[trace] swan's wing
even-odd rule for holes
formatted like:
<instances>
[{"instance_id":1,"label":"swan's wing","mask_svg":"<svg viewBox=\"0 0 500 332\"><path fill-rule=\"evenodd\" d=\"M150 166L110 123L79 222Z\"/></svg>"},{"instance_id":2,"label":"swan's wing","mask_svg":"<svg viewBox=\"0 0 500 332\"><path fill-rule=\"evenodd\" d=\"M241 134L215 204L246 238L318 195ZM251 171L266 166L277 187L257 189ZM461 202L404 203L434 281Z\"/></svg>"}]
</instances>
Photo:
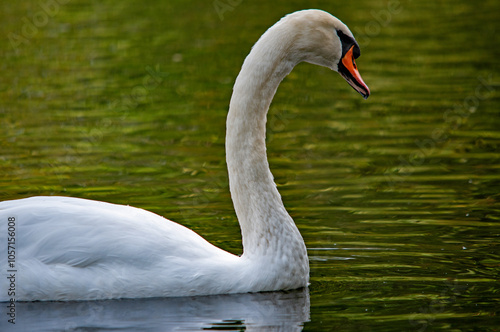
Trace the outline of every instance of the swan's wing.
<instances>
[{"instance_id":1,"label":"swan's wing","mask_svg":"<svg viewBox=\"0 0 500 332\"><path fill-rule=\"evenodd\" d=\"M7 245L0 246L0 301L8 301L9 269L16 270L16 299L21 300L78 300L127 297L180 296L198 292L216 293L227 287L225 280L219 275L231 275L220 271L220 266L234 266L239 258L214 246L194 232L183 226L150 212L132 207L81 199L61 197L35 197L26 199L0 202L0 243L12 242L12 246L15 250L12 267L8 260ZM14 233L9 234L9 224Z\"/></svg>"},{"instance_id":2,"label":"swan's wing","mask_svg":"<svg viewBox=\"0 0 500 332\"><path fill-rule=\"evenodd\" d=\"M64 264L76 267L85 267L95 264L109 262L140 265L156 264L166 257L180 257L186 260L217 256L223 251L210 244L196 233L183 226L148 211L132 207L82 199L62 197L33 197L28 199L0 202L0 214L2 229L7 229L8 218L15 218L15 235L18 259L36 259L45 264ZM1 255L0 260L6 260L7 255Z\"/></svg>"}]
</instances>

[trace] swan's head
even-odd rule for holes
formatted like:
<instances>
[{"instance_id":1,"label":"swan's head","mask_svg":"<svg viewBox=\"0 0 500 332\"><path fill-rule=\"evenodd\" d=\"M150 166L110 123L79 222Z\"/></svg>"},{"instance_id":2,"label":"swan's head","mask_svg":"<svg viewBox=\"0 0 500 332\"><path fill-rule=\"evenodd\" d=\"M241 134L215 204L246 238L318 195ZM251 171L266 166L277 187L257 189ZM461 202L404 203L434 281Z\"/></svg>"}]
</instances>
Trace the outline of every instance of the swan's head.
<instances>
[{"instance_id":1,"label":"swan's head","mask_svg":"<svg viewBox=\"0 0 500 332\"><path fill-rule=\"evenodd\" d=\"M370 94L370 90L361 77L357 68L355 61L360 55L360 48L353 35L347 26L335 17L326 12L319 10L303 10L287 15L277 24L293 35L293 40L292 49L290 55L298 58L297 61L303 61L327 67L337 72L358 92L366 99Z\"/></svg>"}]
</instances>

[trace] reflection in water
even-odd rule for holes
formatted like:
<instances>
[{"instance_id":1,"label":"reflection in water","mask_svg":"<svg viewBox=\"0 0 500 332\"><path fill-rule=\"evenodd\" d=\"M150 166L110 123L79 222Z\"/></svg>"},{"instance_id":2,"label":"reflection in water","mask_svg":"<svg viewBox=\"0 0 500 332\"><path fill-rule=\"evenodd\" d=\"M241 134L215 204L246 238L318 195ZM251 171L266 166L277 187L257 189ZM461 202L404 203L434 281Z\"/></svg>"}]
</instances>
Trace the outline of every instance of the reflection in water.
<instances>
[{"instance_id":1,"label":"reflection in water","mask_svg":"<svg viewBox=\"0 0 500 332\"><path fill-rule=\"evenodd\" d=\"M71 302L36 302L16 303L18 315L14 329L2 318L0 331L34 331L61 331L100 330L161 331L223 330L228 331L301 331L304 323L309 320L309 294L307 289L295 291L224 295L196 297L93 301Z\"/></svg>"}]
</instances>

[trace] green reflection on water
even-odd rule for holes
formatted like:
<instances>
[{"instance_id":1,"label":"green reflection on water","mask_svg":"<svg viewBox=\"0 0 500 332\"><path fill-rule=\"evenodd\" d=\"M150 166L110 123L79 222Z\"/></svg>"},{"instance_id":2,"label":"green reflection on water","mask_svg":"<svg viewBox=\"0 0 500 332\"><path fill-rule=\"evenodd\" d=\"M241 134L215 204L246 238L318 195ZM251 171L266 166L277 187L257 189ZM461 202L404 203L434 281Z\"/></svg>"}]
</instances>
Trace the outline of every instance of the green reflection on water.
<instances>
[{"instance_id":1,"label":"green reflection on water","mask_svg":"<svg viewBox=\"0 0 500 332\"><path fill-rule=\"evenodd\" d=\"M331 329L376 331L427 330L470 330L479 325L493 331L498 308L499 237L500 141L499 92L499 2L437 1L279 2L244 1L220 17L210 1L133 3L128 1L69 1L30 34L25 25L41 9L39 0L19 3L4 2L1 6L2 59L0 165L0 200L39 195L65 195L133 205L151 210L194 229L215 244L235 253L241 253L239 230L230 201L224 157L225 118L232 84L250 47L267 28L287 12L312 6L332 12L349 25L363 48L358 66L373 95L365 102L335 73L303 63L282 83L271 108L268 121L268 157L285 203L305 237L311 260L311 321L305 324L306 331Z\"/></svg>"}]
</instances>

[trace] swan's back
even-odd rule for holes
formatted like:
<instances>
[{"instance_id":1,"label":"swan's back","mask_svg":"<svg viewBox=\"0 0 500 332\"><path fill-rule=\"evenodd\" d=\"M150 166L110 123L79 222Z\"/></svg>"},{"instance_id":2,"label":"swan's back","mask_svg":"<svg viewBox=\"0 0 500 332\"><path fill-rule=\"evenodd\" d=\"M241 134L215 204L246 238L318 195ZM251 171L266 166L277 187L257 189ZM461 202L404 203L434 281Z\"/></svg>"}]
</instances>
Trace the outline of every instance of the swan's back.
<instances>
[{"instance_id":1,"label":"swan's back","mask_svg":"<svg viewBox=\"0 0 500 332\"><path fill-rule=\"evenodd\" d=\"M132 207L82 199L63 197L33 197L20 200L0 202L1 229L8 229L7 220L15 217L15 245L16 249L15 266L19 286L17 296L19 300L42 299L78 299L165 296L190 293L181 287L188 279L196 279L206 263L206 270L212 270L210 262L214 260L222 262L239 258L212 245L197 234L187 228L148 211ZM7 266L7 255L1 255L0 266ZM7 243L7 233L2 231L2 243ZM6 289L7 279L5 275L2 279L2 289ZM189 287L195 287L197 282L193 281ZM1 299L7 295L3 291Z\"/></svg>"}]
</instances>

